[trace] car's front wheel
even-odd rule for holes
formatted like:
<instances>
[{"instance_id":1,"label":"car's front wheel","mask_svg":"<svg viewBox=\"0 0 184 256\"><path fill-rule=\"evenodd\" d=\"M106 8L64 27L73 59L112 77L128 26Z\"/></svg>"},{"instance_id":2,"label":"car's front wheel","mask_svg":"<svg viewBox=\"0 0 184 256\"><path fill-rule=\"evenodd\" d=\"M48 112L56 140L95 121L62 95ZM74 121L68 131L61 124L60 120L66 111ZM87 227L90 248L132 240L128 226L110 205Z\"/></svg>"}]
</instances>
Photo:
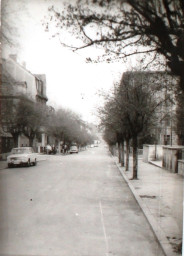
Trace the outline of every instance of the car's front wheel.
<instances>
[{"instance_id":1,"label":"car's front wheel","mask_svg":"<svg viewBox=\"0 0 184 256\"><path fill-rule=\"evenodd\" d=\"M30 162L30 158L27 163L27 167L30 167L31 163Z\"/></svg>"},{"instance_id":2,"label":"car's front wheel","mask_svg":"<svg viewBox=\"0 0 184 256\"><path fill-rule=\"evenodd\" d=\"M14 166L12 164L8 163L8 168L12 168Z\"/></svg>"}]
</instances>

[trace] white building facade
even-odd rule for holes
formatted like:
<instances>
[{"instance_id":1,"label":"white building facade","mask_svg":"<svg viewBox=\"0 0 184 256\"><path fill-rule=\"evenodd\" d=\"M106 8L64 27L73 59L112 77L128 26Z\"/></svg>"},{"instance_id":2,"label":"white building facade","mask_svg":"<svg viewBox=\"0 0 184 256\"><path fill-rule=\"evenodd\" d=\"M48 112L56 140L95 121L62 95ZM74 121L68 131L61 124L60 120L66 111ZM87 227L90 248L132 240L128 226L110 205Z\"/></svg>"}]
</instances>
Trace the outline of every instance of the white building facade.
<instances>
[{"instance_id":1,"label":"white building facade","mask_svg":"<svg viewBox=\"0 0 184 256\"><path fill-rule=\"evenodd\" d=\"M46 95L46 78L45 74L32 74L26 67L25 63L22 64L18 63L16 55L10 55L8 59L2 59L1 77L2 82L1 87L1 92L0 96L2 104L6 107L7 104L14 104L19 101L20 97L23 96L34 102L45 106L48 99ZM12 147L13 143L11 140L11 134L5 131L3 126L0 126L0 135L1 141L0 154L2 155L8 153ZM45 147L47 143L47 136L44 128L40 127L41 136L39 140L35 138L33 145L37 151L41 151L41 148ZM27 137L22 134L18 136L18 147L23 146L29 146L29 141Z\"/></svg>"}]
</instances>

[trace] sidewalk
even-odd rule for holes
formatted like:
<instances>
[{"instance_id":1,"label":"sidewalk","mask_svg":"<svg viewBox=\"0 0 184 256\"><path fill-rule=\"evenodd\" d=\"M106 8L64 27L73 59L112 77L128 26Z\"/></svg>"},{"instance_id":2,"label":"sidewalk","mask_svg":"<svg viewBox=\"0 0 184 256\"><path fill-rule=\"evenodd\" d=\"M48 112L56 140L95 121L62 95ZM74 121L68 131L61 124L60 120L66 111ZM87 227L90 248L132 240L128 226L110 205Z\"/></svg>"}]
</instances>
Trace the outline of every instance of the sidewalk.
<instances>
[{"instance_id":1,"label":"sidewalk","mask_svg":"<svg viewBox=\"0 0 184 256\"><path fill-rule=\"evenodd\" d=\"M138 180L130 180L132 177L132 158L130 158L130 167L128 172L125 172L125 168L120 166L118 162L118 158L114 157L116 163L121 173L126 181L144 213L154 232L164 251L166 256L172 256L181 255L181 253L176 252L177 245L180 244L182 235L182 229L181 224L183 217L182 211L183 201L183 177L179 175L168 171L161 168L161 162L148 163L144 163L140 157L138 163Z\"/></svg>"},{"instance_id":2,"label":"sidewalk","mask_svg":"<svg viewBox=\"0 0 184 256\"><path fill-rule=\"evenodd\" d=\"M7 164L6 160L0 160L0 170L2 170L6 168L7 168Z\"/></svg>"}]
</instances>

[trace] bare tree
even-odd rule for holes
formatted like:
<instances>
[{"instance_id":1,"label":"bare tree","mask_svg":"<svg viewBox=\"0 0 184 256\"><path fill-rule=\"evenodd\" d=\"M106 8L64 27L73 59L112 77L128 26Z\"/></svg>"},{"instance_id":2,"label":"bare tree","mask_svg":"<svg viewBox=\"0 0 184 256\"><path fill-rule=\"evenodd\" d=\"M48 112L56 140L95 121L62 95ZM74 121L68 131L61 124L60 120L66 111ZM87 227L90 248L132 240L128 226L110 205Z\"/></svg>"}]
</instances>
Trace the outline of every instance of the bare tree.
<instances>
[{"instance_id":1,"label":"bare tree","mask_svg":"<svg viewBox=\"0 0 184 256\"><path fill-rule=\"evenodd\" d=\"M76 5L67 4L66 12L62 12L54 6L49 7L49 16L44 23L46 31L50 31L50 27L55 26L56 33L51 36L59 36L61 43L66 46L70 46L74 51L80 49L95 45L101 47L105 50L104 58L109 61L115 58L123 58L137 54L152 54L152 60L155 60L160 55L164 57L166 62L166 66L170 69L173 74L180 77L180 88L184 91L184 4L183 0L156 0L158 1L147 0L79 0ZM70 45L64 38L63 33L66 29L70 32L78 39L77 43Z\"/></svg>"},{"instance_id":2,"label":"bare tree","mask_svg":"<svg viewBox=\"0 0 184 256\"><path fill-rule=\"evenodd\" d=\"M115 134L120 134L127 142L127 149L126 170L128 170L129 160L129 143L130 139L132 140L133 152L133 174L132 179L138 179L138 139L141 134L146 134L154 127L155 121L157 117L156 112L160 105L166 99L161 97L153 97L159 92L161 94L160 86L155 86L157 85L147 86L151 84L146 78L145 73L137 72L126 72L123 76L121 81L119 85L115 90L111 100L108 100L105 105L101 110L102 123L108 130ZM118 141L118 137L116 137L116 141Z\"/></svg>"}]
</instances>

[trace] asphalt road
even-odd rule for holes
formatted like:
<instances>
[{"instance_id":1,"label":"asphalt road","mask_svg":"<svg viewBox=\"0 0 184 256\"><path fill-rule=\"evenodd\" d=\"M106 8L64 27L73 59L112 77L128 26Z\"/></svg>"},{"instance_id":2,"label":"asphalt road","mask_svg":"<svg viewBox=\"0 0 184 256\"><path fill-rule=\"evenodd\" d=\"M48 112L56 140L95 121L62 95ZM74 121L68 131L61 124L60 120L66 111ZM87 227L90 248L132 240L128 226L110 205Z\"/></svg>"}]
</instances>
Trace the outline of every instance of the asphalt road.
<instances>
[{"instance_id":1,"label":"asphalt road","mask_svg":"<svg viewBox=\"0 0 184 256\"><path fill-rule=\"evenodd\" d=\"M36 167L28 167L5 169L0 171L0 235L0 255L7 256L49 256L138 256L163 256L162 250L157 242L149 225L128 187L119 172L113 160L104 145L97 148L91 148L78 154L62 156L48 156L46 161L40 161Z\"/></svg>"}]
</instances>

